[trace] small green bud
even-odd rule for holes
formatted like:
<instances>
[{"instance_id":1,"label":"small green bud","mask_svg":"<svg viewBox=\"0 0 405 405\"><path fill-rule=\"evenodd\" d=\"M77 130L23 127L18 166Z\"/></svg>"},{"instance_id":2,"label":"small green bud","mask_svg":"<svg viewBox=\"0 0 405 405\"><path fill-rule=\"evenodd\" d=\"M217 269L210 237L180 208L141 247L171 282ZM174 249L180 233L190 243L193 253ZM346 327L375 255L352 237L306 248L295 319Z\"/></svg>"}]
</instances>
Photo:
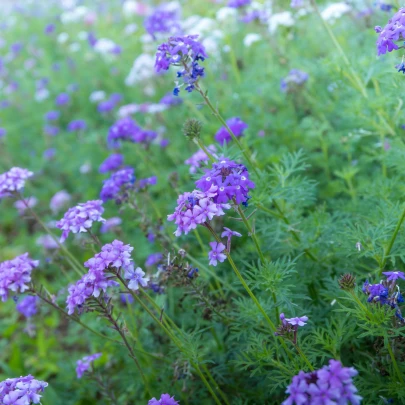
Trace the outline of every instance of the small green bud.
<instances>
[{"instance_id":1,"label":"small green bud","mask_svg":"<svg viewBox=\"0 0 405 405\"><path fill-rule=\"evenodd\" d=\"M338 281L340 288L346 291L348 291L353 290L356 284L356 280L355 276L349 273L342 275Z\"/></svg>"},{"instance_id":2,"label":"small green bud","mask_svg":"<svg viewBox=\"0 0 405 405\"><path fill-rule=\"evenodd\" d=\"M183 127L183 132L185 136L191 140L198 139L200 138L201 128L202 130L202 124L199 120L195 119L187 119Z\"/></svg>"}]
</instances>

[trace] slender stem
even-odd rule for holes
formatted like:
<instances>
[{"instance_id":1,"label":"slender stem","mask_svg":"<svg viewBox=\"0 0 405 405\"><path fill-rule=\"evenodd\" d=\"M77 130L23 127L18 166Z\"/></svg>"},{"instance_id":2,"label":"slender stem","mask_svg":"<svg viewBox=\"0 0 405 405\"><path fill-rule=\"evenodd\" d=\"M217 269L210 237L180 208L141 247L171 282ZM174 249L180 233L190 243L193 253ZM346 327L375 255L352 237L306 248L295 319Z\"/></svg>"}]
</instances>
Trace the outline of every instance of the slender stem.
<instances>
[{"instance_id":1,"label":"slender stem","mask_svg":"<svg viewBox=\"0 0 405 405\"><path fill-rule=\"evenodd\" d=\"M308 359L305 355L304 353L298 345L299 344L296 344L294 345L301 358L302 358L307 365L311 371L314 371L314 369L312 365Z\"/></svg>"},{"instance_id":2,"label":"slender stem","mask_svg":"<svg viewBox=\"0 0 405 405\"><path fill-rule=\"evenodd\" d=\"M385 332L384 341L388 351L391 358L392 363L398 377L402 385L403 383L404 385L404 380L400 370L397 363L393 352L391 346L389 342L389 338L387 334Z\"/></svg>"},{"instance_id":3,"label":"slender stem","mask_svg":"<svg viewBox=\"0 0 405 405\"><path fill-rule=\"evenodd\" d=\"M215 162L216 160L214 156L210 153L207 147L205 147L204 143L199 139L194 139L195 143L200 147L212 162Z\"/></svg>"},{"instance_id":4,"label":"slender stem","mask_svg":"<svg viewBox=\"0 0 405 405\"><path fill-rule=\"evenodd\" d=\"M403 222L405 218L405 206L399 219L393 234L386 249L384 250L382 263L381 263L379 271L379 276L381 277L383 271L393 246L399 231Z\"/></svg>"},{"instance_id":5,"label":"slender stem","mask_svg":"<svg viewBox=\"0 0 405 405\"><path fill-rule=\"evenodd\" d=\"M226 396L219 388L217 383L209 371L206 365L207 364L202 364L202 367L208 376L208 377L214 385L214 388L217 389L221 397L227 405L230 405L228 400Z\"/></svg>"},{"instance_id":6,"label":"slender stem","mask_svg":"<svg viewBox=\"0 0 405 405\"><path fill-rule=\"evenodd\" d=\"M349 290L350 295L351 295L356 302L363 310L366 315L369 311L368 310L360 300L354 291L355 290Z\"/></svg>"}]
</instances>

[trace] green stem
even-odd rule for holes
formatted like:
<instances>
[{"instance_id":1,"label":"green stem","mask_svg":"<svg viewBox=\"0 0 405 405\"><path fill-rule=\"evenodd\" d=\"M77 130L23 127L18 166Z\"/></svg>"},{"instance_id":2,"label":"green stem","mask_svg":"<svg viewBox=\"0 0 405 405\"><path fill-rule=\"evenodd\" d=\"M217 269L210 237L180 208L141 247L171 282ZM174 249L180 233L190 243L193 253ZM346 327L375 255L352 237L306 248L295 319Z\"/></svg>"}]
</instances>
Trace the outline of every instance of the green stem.
<instances>
[{"instance_id":1,"label":"green stem","mask_svg":"<svg viewBox=\"0 0 405 405\"><path fill-rule=\"evenodd\" d=\"M401 384L404 384L404 380L402 376L401 372L396 361L394 354L391 347L387 333L385 333L384 340L384 342L386 346L388 351L391 358L392 363Z\"/></svg>"},{"instance_id":2,"label":"green stem","mask_svg":"<svg viewBox=\"0 0 405 405\"><path fill-rule=\"evenodd\" d=\"M300 356L304 361L307 365L311 371L314 371L314 369L312 365L308 359L305 355L304 353L297 344L295 345L294 345L297 351Z\"/></svg>"},{"instance_id":3,"label":"green stem","mask_svg":"<svg viewBox=\"0 0 405 405\"><path fill-rule=\"evenodd\" d=\"M403 222L405 218L405 206L399 219L393 234L391 238L387 247L386 247L384 251L382 263L381 263L379 271L379 276L381 277L383 271L393 246L399 231Z\"/></svg>"}]
</instances>

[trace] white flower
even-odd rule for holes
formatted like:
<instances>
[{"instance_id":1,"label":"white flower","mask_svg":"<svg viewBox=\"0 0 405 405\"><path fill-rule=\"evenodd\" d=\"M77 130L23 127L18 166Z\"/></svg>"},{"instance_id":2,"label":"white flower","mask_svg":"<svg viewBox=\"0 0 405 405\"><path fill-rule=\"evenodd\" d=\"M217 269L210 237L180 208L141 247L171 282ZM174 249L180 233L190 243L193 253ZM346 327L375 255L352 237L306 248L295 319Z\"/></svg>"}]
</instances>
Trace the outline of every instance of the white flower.
<instances>
[{"instance_id":1,"label":"white flower","mask_svg":"<svg viewBox=\"0 0 405 405\"><path fill-rule=\"evenodd\" d=\"M88 38L88 32L84 31L80 31L77 35L77 37L79 40L86 41Z\"/></svg>"},{"instance_id":2,"label":"white flower","mask_svg":"<svg viewBox=\"0 0 405 405\"><path fill-rule=\"evenodd\" d=\"M106 94L104 91L98 90L100 91L95 91L91 93L89 98L90 102L94 103L97 102L104 100L106 96Z\"/></svg>"},{"instance_id":3,"label":"white flower","mask_svg":"<svg viewBox=\"0 0 405 405\"><path fill-rule=\"evenodd\" d=\"M61 44L63 44L67 42L69 38L69 37L68 33L64 32L63 32L59 34L57 38L57 42Z\"/></svg>"},{"instance_id":4,"label":"white flower","mask_svg":"<svg viewBox=\"0 0 405 405\"><path fill-rule=\"evenodd\" d=\"M128 0L124 2L122 7L122 11L125 17L130 17L136 15L147 15L149 12L149 7L146 5L136 1L132 0Z\"/></svg>"},{"instance_id":5,"label":"white flower","mask_svg":"<svg viewBox=\"0 0 405 405\"><path fill-rule=\"evenodd\" d=\"M125 271L124 278L129 281L128 288L132 290L138 290L140 284L142 287L146 287L149 281L149 277L143 277L145 276L145 272L139 267L137 267L134 271L134 267L132 264L126 268Z\"/></svg>"},{"instance_id":6,"label":"white flower","mask_svg":"<svg viewBox=\"0 0 405 405\"><path fill-rule=\"evenodd\" d=\"M114 41L111 40L106 38L101 38L99 39L98 39L94 47L94 50L99 53L103 55L113 53L114 49L116 49L117 46Z\"/></svg>"},{"instance_id":7,"label":"white flower","mask_svg":"<svg viewBox=\"0 0 405 405\"><path fill-rule=\"evenodd\" d=\"M77 52L79 51L81 47L79 43L75 42L76 43L73 43L69 46L69 50L72 52Z\"/></svg>"},{"instance_id":8,"label":"white flower","mask_svg":"<svg viewBox=\"0 0 405 405\"><path fill-rule=\"evenodd\" d=\"M142 82L149 79L155 75L154 70L155 58L148 54L142 54L136 58L131 69L126 79L125 78L125 83L127 86L131 86L137 83Z\"/></svg>"},{"instance_id":9,"label":"white flower","mask_svg":"<svg viewBox=\"0 0 405 405\"><path fill-rule=\"evenodd\" d=\"M88 12L88 9L84 6L80 6L70 10L66 11L61 14L60 18L62 23L65 24L73 23L82 21L85 16Z\"/></svg>"},{"instance_id":10,"label":"white flower","mask_svg":"<svg viewBox=\"0 0 405 405\"><path fill-rule=\"evenodd\" d=\"M320 13L325 20L332 22L339 18L344 14L350 11L351 7L347 4L342 2L338 3L335 3L330 5Z\"/></svg>"},{"instance_id":11,"label":"white flower","mask_svg":"<svg viewBox=\"0 0 405 405\"><path fill-rule=\"evenodd\" d=\"M41 102L48 98L50 93L49 94L49 90L46 88L45 88L38 90L35 94L35 99L37 102Z\"/></svg>"},{"instance_id":12,"label":"white flower","mask_svg":"<svg viewBox=\"0 0 405 405\"><path fill-rule=\"evenodd\" d=\"M246 35L243 41L243 42L246 47L249 47L254 43L259 41L263 38L258 34L254 33L250 33Z\"/></svg>"},{"instance_id":13,"label":"white flower","mask_svg":"<svg viewBox=\"0 0 405 405\"><path fill-rule=\"evenodd\" d=\"M273 33L277 30L278 26L284 26L289 27L294 25L294 20L292 16L291 12L287 11L279 13L277 13L272 15L269 19L268 25L269 27L269 33Z\"/></svg>"},{"instance_id":14,"label":"white flower","mask_svg":"<svg viewBox=\"0 0 405 405\"><path fill-rule=\"evenodd\" d=\"M220 22L224 22L231 18L236 18L238 12L236 8L226 7L221 7L216 13L216 19Z\"/></svg>"},{"instance_id":15,"label":"white flower","mask_svg":"<svg viewBox=\"0 0 405 405\"><path fill-rule=\"evenodd\" d=\"M133 23L131 24L129 24L125 27L124 32L127 36L131 35L135 32L136 32L138 28L137 24Z\"/></svg>"}]
</instances>

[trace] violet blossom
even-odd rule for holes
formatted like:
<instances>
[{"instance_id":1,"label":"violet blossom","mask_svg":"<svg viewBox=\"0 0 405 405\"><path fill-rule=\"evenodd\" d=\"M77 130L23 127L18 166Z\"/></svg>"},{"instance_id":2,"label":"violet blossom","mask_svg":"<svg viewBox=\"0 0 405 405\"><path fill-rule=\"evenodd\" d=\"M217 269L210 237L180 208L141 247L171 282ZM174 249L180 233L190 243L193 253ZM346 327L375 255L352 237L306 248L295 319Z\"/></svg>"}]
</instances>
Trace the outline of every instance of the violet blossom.
<instances>
[{"instance_id":1,"label":"violet blossom","mask_svg":"<svg viewBox=\"0 0 405 405\"><path fill-rule=\"evenodd\" d=\"M82 359L77 361L77 365L76 370L77 378L79 379L83 377L84 373L90 369L91 365L94 361L102 356L102 353L96 353L91 355L83 357Z\"/></svg>"},{"instance_id":2,"label":"violet blossom","mask_svg":"<svg viewBox=\"0 0 405 405\"><path fill-rule=\"evenodd\" d=\"M243 136L243 131L249 126L238 117L232 117L226 121L228 126L236 137L240 137ZM232 139L232 138L226 127L221 127L215 135L215 140L222 145L225 143L229 143Z\"/></svg>"},{"instance_id":3,"label":"violet blossom","mask_svg":"<svg viewBox=\"0 0 405 405\"><path fill-rule=\"evenodd\" d=\"M40 402L41 394L48 385L46 382L36 380L33 376L29 375L28 376L15 378L10 378L0 382L0 403L6 405L20 405L39 404Z\"/></svg>"},{"instance_id":4,"label":"violet blossom","mask_svg":"<svg viewBox=\"0 0 405 405\"><path fill-rule=\"evenodd\" d=\"M100 193L100 198L105 202L112 199L117 199L121 191L128 189L132 187L135 181L134 169L130 168L126 168L116 172L111 175L109 179L105 180L103 183L102 189Z\"/></svg>"},{"instance_id":5,"label":"violet blossom","mask_svg":"<svg viewBox=\"0 0 405 405\"><path fill-rule=\"evenodd\" d=\"M101 173L105 173L110 171L112 172L117 170L123 165L124 159L123 155L118 153L116 154L112 154L103 161L99 168L99 172Z\"/></svg>"},{"instance_id":6,"label":"violet blossom","mask_svg":"<svg viewBox=\"0 0 405 405\"><path fill-rule=\"evenodd\" d=\"M378 56L385 54L394 50L398 50L399 48L395 41L405 40L405 8L400 8L388 22L384 28L376 27L376 31L379 35L376 43Z\"/></svg>"},{"instance_id":7,"label":"violet blossom","mask_svg":"<svg viewBox=\"0 0 405 405\"><path fill-rule=\"evenodd\" d=\"M23 315L27 318L29 318L33 316L37 313L37 306L39 299L37 296L31 296L31 295L23 298L17 303L16 307L17 311Z\"/></svg>"},{"instance_id":8,"label":"violet blossom","mask_svg":"<svg viewBox=\"0 0 405 405\"><path fill-rule=\"evenodd\" d=\"M189 172L192 174L196 173L198 168L200 168L202 163L207 164L209 160L208 156L204 151L200 149L189 158L184 163L191 166L190 167ZM216 153L216 147L213 145L208 145L207 150L212 154Z\"/></svg>"},{"instance_id":9,"label":"violet blossom","mask_svg":"<svg viewBox=\"0 0 405 405\"><path fill-rule=\"evenodd\" d=\"M218 261L221 262L225 262L223 261L227 258L226 254L222 253L226 248L224 244L217 242L210 242L209 245L211 246L211 250L208 254L209 260L210 258L209 264L215 266L216 266Z\"/></svg>"},{"instance_id":10,"label":"violet blossom","mask_svg":"<svg viewBox=\"0 0 405 405\"><path fill-rule=\"evenodd\" d=\"M148 276L144 277L145 276L145 272L139 267L138 266L135 270L133 264L131 264L125 268L124 278L129 281L128 286L128 288L135 291L139 289L139 286L146 287L149 281L149 277Z\"/></svg>"},{"instance_id":11,"label":"violet blossom","mask_svg":"<svg viewBox=\"0 0 405 405\"><path fill-rule=\"evenodd\" d=\"M21 190L25 185L25 180L33 176L33 172L29 171L29 170L17 167L13 167L7 172L0 174L0 199L8 196L12 193Z\"/></svg>"},{"instance_id":12,"label":"violet blossom","mask_svg":"<svg viewBox=\"0 0 405 405\"><path fill-rule=\"evenodd\" d=\"M161 394L161 396L159 400L155 398L152 398L152 399L148 401L148 405L179 405L179 402L174 399L174 395L172 398L170 395L171 394Z\"/></svg>"}]
</instances>

